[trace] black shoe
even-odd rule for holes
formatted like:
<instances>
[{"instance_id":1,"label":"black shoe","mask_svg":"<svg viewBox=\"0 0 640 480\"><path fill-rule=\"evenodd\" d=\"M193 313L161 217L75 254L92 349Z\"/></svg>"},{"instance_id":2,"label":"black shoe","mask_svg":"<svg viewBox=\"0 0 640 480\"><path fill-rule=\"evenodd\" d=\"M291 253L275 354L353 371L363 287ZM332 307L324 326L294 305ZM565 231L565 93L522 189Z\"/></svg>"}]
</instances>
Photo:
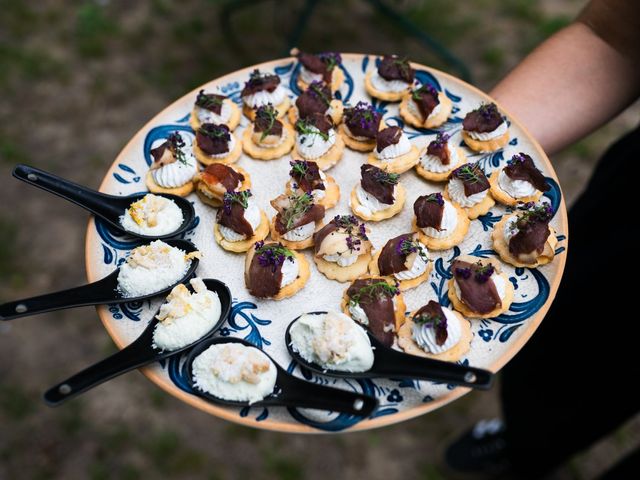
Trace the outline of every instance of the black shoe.
<instances>
[{"instance_id":1,"label":"black shoe","mask_svg":"<svg viewBox=\"0 0 640 480\"><path fill-rule=\"evenodd\" d=\"M507 445L504 434L505 430L504 424L498 419L479 421L474 427L459 438L447 448L445 455L446 462L451 469L461 472L497 476L507 473L511 467L506 454Z\"/></svg>"}]
</instances>

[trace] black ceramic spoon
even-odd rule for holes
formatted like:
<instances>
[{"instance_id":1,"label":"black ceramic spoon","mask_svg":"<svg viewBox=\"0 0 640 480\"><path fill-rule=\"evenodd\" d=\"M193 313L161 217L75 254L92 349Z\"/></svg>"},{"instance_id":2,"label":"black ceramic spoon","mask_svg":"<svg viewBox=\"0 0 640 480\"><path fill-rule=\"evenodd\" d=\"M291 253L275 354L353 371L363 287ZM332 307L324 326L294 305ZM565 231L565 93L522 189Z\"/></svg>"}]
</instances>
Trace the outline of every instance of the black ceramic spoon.
<instances>
[{"instance_id":1,"label":"black ceramic spoon","mask_svg":"<svg viewBox=\"0 0 640 480\"><path fill-rule=\"evenodd\" d=\"M259 350L272 360L277 369L276 387L275 392L261 400L251 404L251 406L281 406L318 409L323 410L341 412L357 416L367 417L375 411L378 405L378 401L375 397L312 383L296 377L288 373L264 351ZM189 353L186 361L188 382L195 394L214 403L232 406L248 406L249 402L232 401L223 399L202 390L194 383L192 370L194 359L213 344L236 343L255 348L254 344L242 339L229 337L208 339L199 344Z\"/></svg>"},{"instance_id":2,"label":"black ceramic spoon","mask_svg":"<svg viewBox=\"0 0 640 480\"><path fill-rule=\"evenodd\" d=\"M347 378L376 378L380 377L393 378L411 378L458 385L478 389L489 389L493 381L493 373L487 370L465 366L455 363L412 355L398 351L384 345L367 330L374 354L374 362L371 368L364 372L347 372L325 369L321 366L307 361L297 352L292 348L290 330L292 326L301 317L299 316L290 323L285 333L285 340L288 351L294 360L302 366L316 373L332 377ZM323 315L328 312L310 312L309 315Z\"/></svg>"},{"instance_id":3,"label":"black ceramic spoon","mask_svg":"<svg viewBox=\"0 0 640 480\"><path fill-rule=\"evenodd\" d=\"M211 336L223 323L227 318L230 310L232 298L229 289L223 282L213 279L203 279L207 289L217 293L221 306L221 313L211 330L194 342L179 349L163 351L153 347L153 333L158 321L154 315L149 324L138 338L128 346L111 356L93 365L51 388L44 395L44 400L50 406L56 406L102 383L129 371L172 356L184 351Z\"/></svg>"},{"instance_id":4,"label":"black ceramic spoon","mask_svg":"<svg viewBox=\"0 0 640 480\"><path fill-rule=\"evenodd\" d=\"M193 258L189 268L183 277L173 284L157 292L137 297L124 297L118 289L117 279L119 272L119 267L107 276L95 282L78 287L11 302L0 304L0 321L6 321L18 318L57 310L89 305L114 304L134 302L167 293L176 285L184 282L193 276L199 262L198 258ZM169 245L176 247L188 253L198 250L194 244L186 240L178 239L164 241Z\"/></svg>"},{"instance_id":5,"label":"black ceramic spoon","mask_svg":"<svg viewBox=\"0 0 640 480\"><path fill-rule=\"evenodd\" d=\"M139 193L127 196L116 196L101 193L75 183L39 169L21 164L16 166L13 172L13 177L63 198L83 208L103 220L112 228L123 234L144 240L166 239L175 237L183 233L193 225L196 217L193 205L185 198L175 195L159 193L154 194L173 200L182 211L183 221L180 227L171 233L159 236L151 236L135 233L124 229L120 222L120 218L133 202L137 201L144 197L148 192Z\"/></svg>"}]
</instances>

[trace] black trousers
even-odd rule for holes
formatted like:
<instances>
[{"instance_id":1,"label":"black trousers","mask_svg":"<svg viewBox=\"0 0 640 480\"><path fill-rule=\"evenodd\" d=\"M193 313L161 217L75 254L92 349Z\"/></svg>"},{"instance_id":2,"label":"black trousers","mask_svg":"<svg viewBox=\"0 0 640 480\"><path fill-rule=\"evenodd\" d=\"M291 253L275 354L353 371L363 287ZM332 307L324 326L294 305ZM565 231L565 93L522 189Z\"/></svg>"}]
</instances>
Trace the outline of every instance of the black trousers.
<instances>
[{"instance_id":1,"label":"black trousers","mask_svg":"<svg viewBox=\"0 0 640 480\"><path fill-rule=\"evenodd\" d=\"M564 276L555 301L537 332L521 351L504 369L502 375L502 398L509 454L519 478L539 478L620 425L640 410L640 253L640 242L630 229L640 227L640 127L611 146L599 163L587 188L569 213L569 249Z\"/></svg>"}]
</instances>

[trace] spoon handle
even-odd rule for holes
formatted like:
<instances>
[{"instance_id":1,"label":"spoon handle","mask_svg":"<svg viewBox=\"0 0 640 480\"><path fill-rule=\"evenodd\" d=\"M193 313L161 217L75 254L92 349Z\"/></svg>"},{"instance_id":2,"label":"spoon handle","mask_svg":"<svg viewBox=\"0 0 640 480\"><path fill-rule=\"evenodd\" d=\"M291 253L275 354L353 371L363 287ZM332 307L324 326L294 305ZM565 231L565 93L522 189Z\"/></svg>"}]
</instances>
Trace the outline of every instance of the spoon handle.
<instances>
[{"instance_id":1,"label":"spoon handle","mask_svg":"<svg viewBox=\"0 0 640 480\"><path fill-rule=\"evenodd\" d=\"M154 355L148 346L135 342L124 349L72 376L47 390L44 395L44 402L50 406L56 406L102 383L153 361Z\"/></svg>"},{"instance_id":2,"label":"spoon handle","mask_svg":"<svg viewBox=\"0 0 640 480\"><path fill-rule=\"evenodd\" d=\"M119 297L115 290L116 286L115 276L112 274L96 282L73 288L15 301L0 304L0 321L6 321L47 312L74 307L112 303L122 303L123 299Z\"/></svg>"},{"instance_id":3,"label":"spoon handle","mask_svg":"<svg viewBox=\"0 0 640 480\"><path fill-rule=\"evenodd\" d=\"M278 399L279 403L290 407L318 409L345 413L357 416L368 417L378 408L378 401L375 397L358 393L320 385L290 376L285 383L281 385L282 391Z\"/></svg>"},{"instance_id":4,"label":"spoon handle","mask_svg":"<svg viewBox=\"0 0 640 480\"><path fill-rule=\"evenodd\" d=\"M13 174L14 177L29 184L54 194L75 204L96 215L110 217L121 215L123 212L121 208L111 204L108 196L55 175L31 166L20 164L15 167Z\"/></svg>"},{"instance_id":5,"label":"spoon handle","mask_svg":"<svg viewBox=\"0 0 640 480\"><path fill-rule=\"evenodd\" d=\"M489 389L492 384L494 374L487 370L466 366L456 363L421 357L399 352L387 347L377 348L374 368L376 373L388 377L403 377L427 380L478 389Z\"/></svg>"}]
</instances>

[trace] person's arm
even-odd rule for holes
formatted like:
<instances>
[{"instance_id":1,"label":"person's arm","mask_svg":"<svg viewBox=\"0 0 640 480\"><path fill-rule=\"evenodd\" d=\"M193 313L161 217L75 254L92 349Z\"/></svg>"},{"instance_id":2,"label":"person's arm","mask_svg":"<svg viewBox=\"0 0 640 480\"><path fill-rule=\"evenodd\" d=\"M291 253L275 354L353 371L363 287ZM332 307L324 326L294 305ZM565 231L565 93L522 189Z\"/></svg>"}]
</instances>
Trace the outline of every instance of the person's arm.
<instances>
[{"instance_id":1,"label":"person's arm","mask_svg":"<svg viewBox=\"0 0 640 480\"><path fill-rule=\"evenodd\" d=\"M492 90L491 95L511 113L522 121L548 154L552 154L577 141L610 120L640 96L640 59L617 44L615 48L582 21L577 21L546 40L531 53ZM609 25L612 30L621 26ZM640 44L632 47L640 48Z\"/></svg>"}]
</instances>

